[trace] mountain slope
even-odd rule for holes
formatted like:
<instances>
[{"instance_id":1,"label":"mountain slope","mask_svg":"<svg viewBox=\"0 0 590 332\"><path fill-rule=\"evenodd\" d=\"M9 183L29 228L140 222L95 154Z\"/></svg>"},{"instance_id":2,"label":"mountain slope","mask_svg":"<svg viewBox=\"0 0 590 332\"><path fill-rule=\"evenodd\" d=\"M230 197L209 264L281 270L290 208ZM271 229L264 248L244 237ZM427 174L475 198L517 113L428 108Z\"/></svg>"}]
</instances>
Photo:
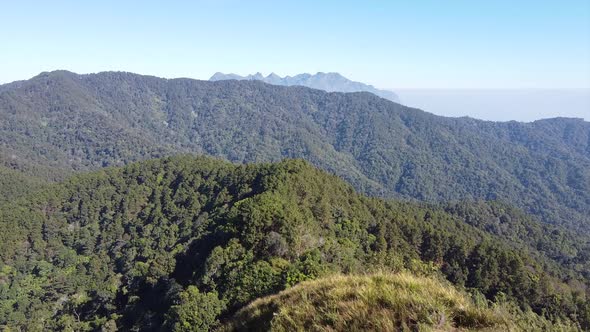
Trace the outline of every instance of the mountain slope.
<instances>
[{"instance_id":1,"label":"mountain slope","mask_svg":"<svg viewBox=\"0 0 590 332\"><path fill-rule=\"evenodd\" d=\"M42 74L30 80L4 86L0 96L0 161L10 160L11 166L28 170L41 165L57 172L94 169L111 165L121 165L138 160L186 152L201 153L241 162L276 161L286 157L303 158L324 169L341 176L365 193L428 201L495 199L506 201L540 217L546 222L564 225L587 233L590 227L590 123L575 119L554 119L525 123L494 123L465 118L444 118L396 104L367 93L331 93L300 87L273 86L256 81L225 81L211 82L182 79L169 80L126 73L108 73L81 75L61 71Z\"/></svg>"},{"instance_id":2,"label":"mountain slope","mask_svg":"<svg viewBox=\"0 0 590 332\"><path fill-rule=\"evenodd\" d=\"M210 81L231 80L258 80L269 84L285 86L303 86L315 89L323 90L329 92L369 92L383 98L399 103L399 98L394 92L387 90L381 90L369 85L358 82L352 81L337 73L325 73L319 72L313 75L309 74L300 74L292 77L290 76L281 77L273 73L265 77L259 73L254 75L242 76L234 74L225 74L217 72L209 79Z\"/></svg>"},{"instance_id":3,"label":"mountain slope","mask_svg":"<svg viewBox=\"0 0 590 332\"><path fill-rule=\"evenodd\" d=\"M28 176L22 173L0 165L0 203L7 201L11 201L30 193L40 189L47 184L43 179L31 176Z\"/></svg>"},{"instance_id":4,"label":"mountain slope","mask_svg":"<svg viewBox=\"0 0 590 332\"><path fill-rule=\"evenodd\" d=\"M473 211L462 216L419 204L377 200L356 194L350 185L299 160L289 160L274 164L236 165L211 159L186 156L148 161L77 176L27 197L0 206L0 325L29 330L90 330L101 329L147 330L168 329L185 320L197 320L208 327L256 298L272 294L303 281L340 273L354 274L379 271L394 272L405 270L420 274L447 278L458 287L465 287L492 300L499 298L510 301L553 320L574 319L585 328L590 327L590 307L584 293L588 282L582 275L546 256L528 243L542 243L556 251L576 249L579 244L567 237L561 242L545 241L550 232L531 233L517 217L499 216L503 223L510 223L516 237L527 241L507 241L491 232L471 226L469 220L487 220ZM588 266L588 257L578 257L578 264Z\"/></svg>"},{"instance_id":5,"label":"mountain slope","mask_svg":"<svg viewBox=\"0 0 590 332\"><path fill-rule=\"evenodd\" d=\"M221 331L463 331L543 331L551 330L576 331L574 326L556 326L544 320L529 314L525 320L522 313L513 313L507 308L500 306L493 308L474 304L472 300L449 285L431 279L402 274L379 274L364 276L335 276L314 281L305 282L281 293L256 300L241 310L228 322L222 326Z\"/></svg>"}]
</instances>

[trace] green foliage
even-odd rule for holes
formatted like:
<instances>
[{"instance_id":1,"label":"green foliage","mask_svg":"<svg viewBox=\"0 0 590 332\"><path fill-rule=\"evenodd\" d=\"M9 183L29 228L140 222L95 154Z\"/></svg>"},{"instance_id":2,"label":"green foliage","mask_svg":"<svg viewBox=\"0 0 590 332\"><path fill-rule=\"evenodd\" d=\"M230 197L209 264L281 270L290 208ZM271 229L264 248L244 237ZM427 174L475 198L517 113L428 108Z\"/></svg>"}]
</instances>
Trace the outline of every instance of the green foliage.
<instances>
[{"instance_id":1,"label":"green foliage","mask_svg":"<svg viewBox=\"0 0 590 332\"><path fill-rule=\"evenodd\" d=\"M45 181L39 178L31 176L28 176L18 171L10 169L1 165L0 166L0 204L9 201L14 200L34 191L38 190L43 187L46 183Z\"/></svg>"},{"instance_id":2,"label":"green foliage","mask_svg":"<svg viewBox=\"0 0 590 332\"><path fill-rule=\"evenodd\" d=\"M283 158L303 158L317 166L343 177L364 193L430 201L469 200L502 200L538 216L545 222L562 225L589 233L590 227L590 124L580 119L555 119L526 123L497 123L465 118L445 118L402 106L367 93L331 93L299 87L280 87L253 81L230 81L208 82L185 79L169 80L131 74L110 72L90 75L80 75L59 71L40 75L28 81L3 85L0 94L0 163L49 179L62 178L63 173L109 166L124 165L134 161L189 152L205 154L239 162L277 161Z\"/></svg>"},{"instance_id":3,"label":"green foliage","mask_svg":"<svg viewBox=\"0 0 590 332\"><path fill-rule=\"evenodd\" d=\"M111 168L73 178L0 206L0 325L29 330L91 330L104 329L145 330L176 326L207 327L257 298L275 293L301 282L339 273L355 274L373 271L410 271L414 274L445 277L458 287L480 292L490 301L502 296L508 301L553 321L572 320L588 329L587 277L573 266L588 266L587 258L571 253L584 251L582 246L561 233L562 243L555 243L544 237L552 233L517 212L482 203L435 206L407 202L385 201L356 194L350 185L299 160L289 160L273 164L237 165L201 157L180 156L131 164L123 168ZM504 237L503 223L509 223L516 234ZM565 264L564 257L576 257L578 264ZM200 310L196 303L202 303L212 309ZM541 244L551 256L537 249Z\"/></svg>"},{"instance_id":4,"label":"green foliage","mask_svg":"<svg viewBox=\"0 0 590 332\"><path fill-rule=\"evenodd\" d=\"M172 325L172 330L180 332L204 332L209 331L218 324L217 317L224 309L223 302L219 300L216 293L210 292L205 294L201 293L197 287L189 285L186 290L181 292L178 296L179 297L177 303L171 306L170 311L169 318Z\"/></svg>"}]
</instances>

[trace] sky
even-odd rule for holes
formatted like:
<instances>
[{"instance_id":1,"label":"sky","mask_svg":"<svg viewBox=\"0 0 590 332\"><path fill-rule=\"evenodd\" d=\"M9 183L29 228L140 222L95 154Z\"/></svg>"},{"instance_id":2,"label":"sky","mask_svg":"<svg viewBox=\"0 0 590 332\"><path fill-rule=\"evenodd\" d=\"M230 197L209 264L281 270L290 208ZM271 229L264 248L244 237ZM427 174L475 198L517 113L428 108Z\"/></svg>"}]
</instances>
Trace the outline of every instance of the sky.
<instances>
[{"instance_id":1,"label":"sky","mask_svg":"<svg viewBox=\"0 0 590 332\"><path fill-rule=\"evenodd\" d=\"M590 122L590 89L397 89L396 91L403 104L425 110L432 113L445 116L456 117L468 116L474 118L495 121L517 121L528 122L541 119L560 117L570 117L582 118Z\"/></svg>"},{"instance_id":2,"label":"sky","mask_svg":"<svg viewBox=\"0 0 590 332\"><path fill-rule=\"evenodd\" d=\"M195 1L54 1L0 0L0 42L0 84L29 78L41 72L62 69L83 73L117 70L167 77L184 77L207 79L217 71L244 75L257 72L293 75L305 72L338 72L351 79L390 89L545 89L590 88L590 1L507 0L481 1L466 0L368 1L256 1L213 0Z\"/></svg>"}]
</instances>

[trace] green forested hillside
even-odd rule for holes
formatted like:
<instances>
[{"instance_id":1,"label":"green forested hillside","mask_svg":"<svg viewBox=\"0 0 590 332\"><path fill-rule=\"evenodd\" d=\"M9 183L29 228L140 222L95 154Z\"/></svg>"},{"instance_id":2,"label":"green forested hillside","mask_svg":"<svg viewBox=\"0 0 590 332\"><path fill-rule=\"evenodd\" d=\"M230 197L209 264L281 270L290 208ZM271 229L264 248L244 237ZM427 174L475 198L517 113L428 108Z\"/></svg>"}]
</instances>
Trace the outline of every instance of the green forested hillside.
<instances>
[{"instance_id":1,"label":"green forested hillside","mask_svg":"<svg viewBox=\"0 0 590 332\"><path fill-rule=\"evenodd\" d=\"M563 243L555 243L548 228L521 218L518 213L500 205L472 204L451 204L439 207L416 203L385 201L356 194L350 185L300 160L289 160L274 164L238 165L211 159L186 156L148 161L77 176L0 207L0 325L29 331L115 329L135 330L182 329L188 325L209 329L229 319L234 312L254 299L276 293L299 282L339 273L350 274L409 271L415 274L446 278L456 286L497 301L513 303L535 320L566 321L585 329L590 328L590 309L587 298L587 278L576 267L588 265L587 256L577 255L578 265L561 264L575 251L585 251L584 244L562 235ZM509 224L514 239L505 240L504 224Z\"/></svg>"},{"instance_id":2,"label":"green forested hillside","mask_svg":"<svg viewBox=\"0 0 590 332\"><path fill-rule=\"evenodd\" d=\"M19 171L14 170L0 165L0 203L6 201L13 200L39 189L47 182L42 178L26 175Z\"/></svg>"},{"instance_id":3,"label":"green forested hillside","mask_svg":"<svg viewBox=\"0 0 590 332\"><path fill-rule=\"evenodd\" d=\"M40 74L30 80L3 85L0 89L0 158L31 174L34 167L44 166L49 178L60 178L64 171L85 170L185 152L201 153L241 162L277 161L285 157L304 158L317 166L343 177L364 193L430 201L467 200L503 200L541 217L546 222L566 225L571 229L589 231L590 224L590 123L577 119L555 119L526 123L496 123L464 118L445 118L402 106L367 93L331 93L300 87L273 86L254 81L231 81L209 82L186 79L169 80L126 73L106 73L82 75L60 71Z\"/></svg>"}]
</instances>

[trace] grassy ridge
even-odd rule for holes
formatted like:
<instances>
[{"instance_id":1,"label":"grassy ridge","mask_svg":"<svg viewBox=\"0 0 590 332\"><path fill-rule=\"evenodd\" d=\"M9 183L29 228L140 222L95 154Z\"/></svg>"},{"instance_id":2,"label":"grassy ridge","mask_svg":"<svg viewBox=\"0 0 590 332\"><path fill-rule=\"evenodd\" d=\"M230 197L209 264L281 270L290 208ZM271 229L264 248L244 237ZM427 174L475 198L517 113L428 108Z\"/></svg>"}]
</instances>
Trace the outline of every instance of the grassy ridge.
<instances>
[{"instance_id":1,"label":"grassy ridge","mask_svg":"<svg viewBox=\"0 0 590 332\"><path fill-rule=\"evenodd\" d=\"M565 324L553 324L529 313L528 317L535 317L534 321L523 319L526 314L510 312L508 308L500 306L477 305L465 294L458 291L448 283L443 283L435 279L415 276L408 273L389 274L380 273L371 275L355 276L336 275L318 280L303 282L278 294L258 299L242 309L218 330L223 331L398 331L520 331L547 330L576 331L576 327Z\"/></svg>"}]
</instances>

